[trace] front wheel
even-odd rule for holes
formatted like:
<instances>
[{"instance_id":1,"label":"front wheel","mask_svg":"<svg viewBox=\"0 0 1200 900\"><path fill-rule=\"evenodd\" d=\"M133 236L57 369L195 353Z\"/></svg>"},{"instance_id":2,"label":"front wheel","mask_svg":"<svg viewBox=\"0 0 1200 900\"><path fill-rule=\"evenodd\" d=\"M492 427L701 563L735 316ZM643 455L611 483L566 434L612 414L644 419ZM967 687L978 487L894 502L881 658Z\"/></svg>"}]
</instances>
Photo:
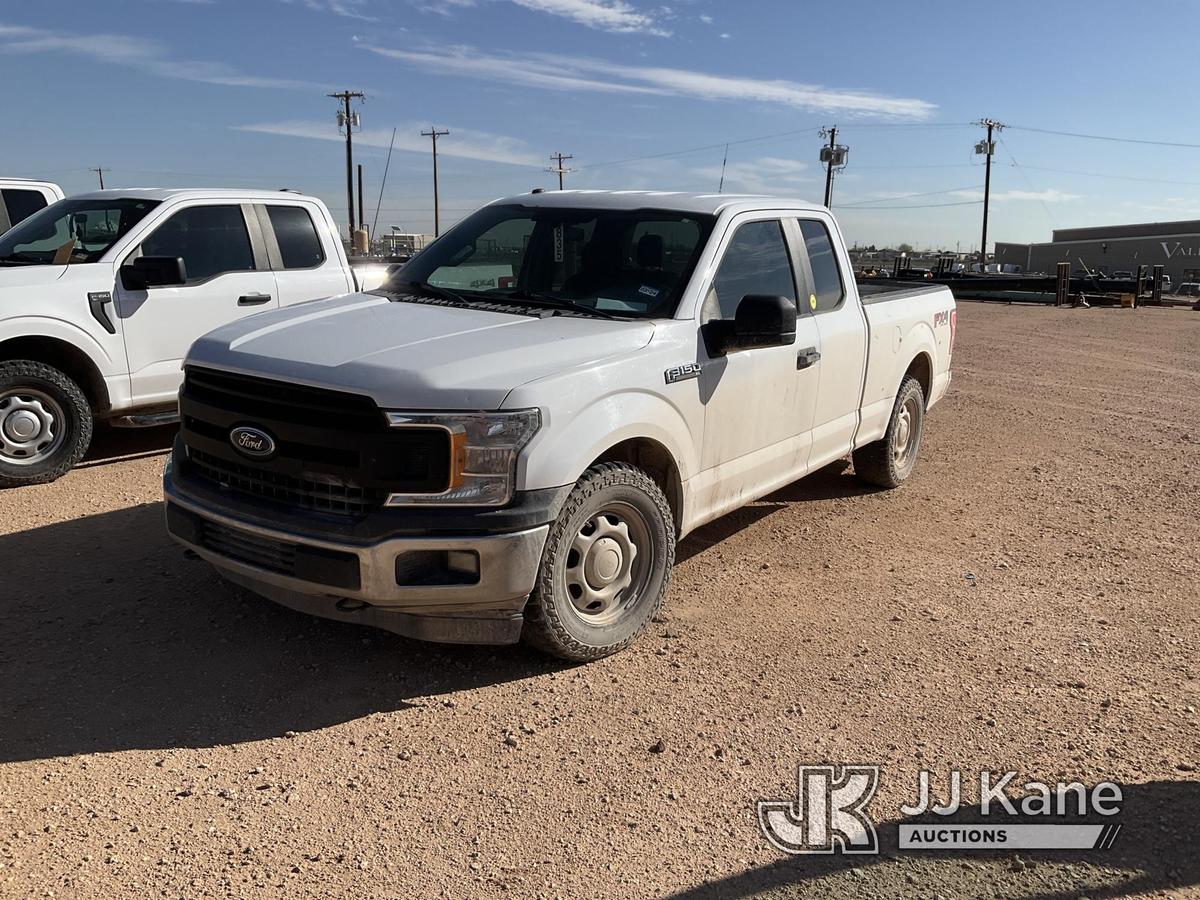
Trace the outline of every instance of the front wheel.
<instances>
[{"instance_id":1,"label":"front wheel","mask_svg":"<svg viewBox=\"0 0 1200 900\"><path fill-rule=\"evenodd\" d=\"M881 439L854 451L853 458L856 473L861 479L884 488L897 488L909 477L915 464L923 431L925 400L920 382L912 377L906 377L900 387L885 434Z\"/></svg>"},{"instance_id":2,"label":"front wheel","mask_svg":"<svg viewBox=\"0 0 1200 900\"><path fill-rule=\"evenodd\" d=\"M600 463L588 469L576 484L549 533L535 589L526 608L523 641L555 656L574 661L589 661L611 655L632 643L646 628L663 604L674 560L675 534L671 510L660 487L643 471L625 463Z\"/></svg>"},{"instance_id":3,"label":"front wheel","mask_svg":"<svg viewBox=\"0 0 1200 900\"><path fill-rule=\"evenodd\" d=\"M0 487L10 487L54 481L63 475L81 459L90 444L93 422L90 405L77 384L61 371L43 363L24 359L0 363Z\"/></svg>"}]
</instances>

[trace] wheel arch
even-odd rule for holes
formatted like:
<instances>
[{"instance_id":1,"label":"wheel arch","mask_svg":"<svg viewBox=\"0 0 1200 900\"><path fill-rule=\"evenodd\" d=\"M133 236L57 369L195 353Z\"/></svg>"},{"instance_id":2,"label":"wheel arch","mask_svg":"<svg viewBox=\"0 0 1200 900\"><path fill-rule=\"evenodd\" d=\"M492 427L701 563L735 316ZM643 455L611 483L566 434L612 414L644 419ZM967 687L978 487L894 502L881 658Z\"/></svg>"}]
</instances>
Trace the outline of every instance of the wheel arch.
<instances>
[{"instance_id":1,"label":"wheel arch","mask_svg":"<svg viewBox=\"0 0 1200 900\"><path fill-rule=\"evenodd\" d=\"M901 385L905 379L912 377L916 379L922 388L924 404L927 409L931 396L933 381L933 365L931 357L927 351L919 351L909 364L901 380Z\"/></svg>"},{"instance_id":2,"label":"wheel arch","mask_svg":"<svg viewBox=\"0 0 1200 900\"><path fill-rule=\"evenodd\" d=\"M623 439L606 449L590 462L588 467L603 462L624 462L637 467L651 477L662 490L670 507L677 536L681 531L683 520L683 487L678 465L673 455L665 445L654 439L642 436Z\"/></svg>"},{"instance_id":3,"label":"wheel arch","mask_svg":"<svg viewBox=\"0 0 1200 900\"><path fill-rule=\"evenodd\" d=\"M110 398L105 381L99 369L89 355L77 346L59 338L40 335L27 335L0 341L0 363L23 359L44 363L60 370L77 383L91 405L94 414L102 414L110 408Z\"/></svg>"}]
</instances>

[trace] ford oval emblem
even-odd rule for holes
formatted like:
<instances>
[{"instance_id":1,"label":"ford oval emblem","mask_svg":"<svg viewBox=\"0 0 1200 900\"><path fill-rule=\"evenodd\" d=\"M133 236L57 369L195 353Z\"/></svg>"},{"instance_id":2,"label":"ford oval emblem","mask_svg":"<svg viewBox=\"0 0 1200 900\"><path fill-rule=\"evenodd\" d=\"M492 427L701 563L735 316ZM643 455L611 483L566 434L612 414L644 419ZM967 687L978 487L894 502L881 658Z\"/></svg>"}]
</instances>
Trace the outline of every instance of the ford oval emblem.
<instances>
[{"instance_id":1,"label":"ford oval emblem","mask_svg":"<svg viewBox=\"0 0 1200 900\"><path fill-rule=\"evenodd\" d=\"M258 428L247 426L240 426L231 430L229 439L233 447L245 456L256 459L267 459L274 455L276 448L275 440L266 432Z\"/></svg>"}]
</instances>

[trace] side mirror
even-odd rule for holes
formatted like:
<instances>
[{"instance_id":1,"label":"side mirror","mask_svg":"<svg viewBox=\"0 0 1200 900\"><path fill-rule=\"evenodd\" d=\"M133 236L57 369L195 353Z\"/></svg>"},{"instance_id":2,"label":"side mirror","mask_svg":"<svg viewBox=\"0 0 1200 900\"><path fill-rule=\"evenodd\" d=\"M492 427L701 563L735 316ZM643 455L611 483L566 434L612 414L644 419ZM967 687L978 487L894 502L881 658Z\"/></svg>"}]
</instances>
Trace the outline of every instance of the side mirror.
<instances>
[{"instance_id":1,"label":"side mirror","mask_svg":"<svg viewBox=\"0 0 1200 900\"><path fill-rule=\"evenodd\" d=\"M129 290L145 290L150 287L177 286L186 283L186 267L183 259L179 257L153 256L143 256L136 259L130 264L123 265L120 270L123 286Z\"/></svg>"},{"instance_id":2,"label":"side mirror","mask_svg":"<svg viewBox=\"0 0 1200 900\"><path fill-rule=\"evenodd\" d=\"M705 327L705 338L710 356L723 356L730 352L756 348L791 345L795 343L797 312L795 303L786 297L769 295L745 295L738 304L733 320L712 320Z\"/></svg>"}]
</instances>

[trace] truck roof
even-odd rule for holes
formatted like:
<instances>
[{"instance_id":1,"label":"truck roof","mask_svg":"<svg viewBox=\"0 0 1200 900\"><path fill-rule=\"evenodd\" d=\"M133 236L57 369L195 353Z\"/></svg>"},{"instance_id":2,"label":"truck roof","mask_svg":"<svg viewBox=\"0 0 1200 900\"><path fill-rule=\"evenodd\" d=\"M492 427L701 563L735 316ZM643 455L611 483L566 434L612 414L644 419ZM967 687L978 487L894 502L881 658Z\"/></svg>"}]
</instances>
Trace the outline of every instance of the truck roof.
<instances>
[{"instance_id":1,"label":"truck roof","mask_svg":"<svg viewBox=\"0 0 1200 900\"><path fill-rule=\"evenodd\" d=\"M736 211L781 208L797 210L826 211L823 206L806 201L770 195L629 190L558 190L522 194L495 200L490 205L515 204L529 206L558 207L586 207L602 209L631 210L650 208L701 214L716 214L729 209Z\"/></svg>"},{"instance_id":2,"label":"truck roof","mask_svg":"<svg viewBox=\"0 0 1200 900\"><path fill-rule=\"evenodd\" d=\"M99 199L119 197L163 201L174 199L234 199L263 201L267 200L292 199L316 200L318 198L285 189L271 190L192 188L126 188L100 190L72 195L72 199Z\"/></svg>"}]
</instances>

